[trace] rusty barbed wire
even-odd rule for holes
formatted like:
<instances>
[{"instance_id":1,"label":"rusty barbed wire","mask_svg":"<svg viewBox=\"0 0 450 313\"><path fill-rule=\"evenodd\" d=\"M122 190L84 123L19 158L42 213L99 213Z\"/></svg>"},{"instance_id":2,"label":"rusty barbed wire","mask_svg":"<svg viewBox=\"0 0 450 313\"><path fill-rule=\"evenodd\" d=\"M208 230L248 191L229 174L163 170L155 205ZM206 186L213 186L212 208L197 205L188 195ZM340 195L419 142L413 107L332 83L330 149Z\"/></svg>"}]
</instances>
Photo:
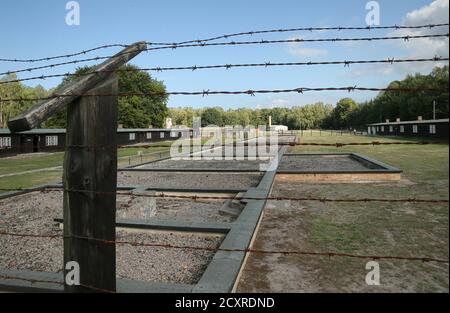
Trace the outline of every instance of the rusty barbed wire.
<instances>
[{"instance_id":1,"label":"rusty barbed wire","mask_svg":"<svg viewBox=\"0 0 450 313\"><path fill-rule=\"evenodd\" d=\"M310 256L339 257L343 257L361 259L384 260L418 261L426 263L427 262L432 262L448 264L450 260L427 257L410 257L402 256L380 255L366 255L345 253L333 252L320 252L296 250L268 250L248 248L244 249L220 248L196 246L178 245L140 242L136 241L116 240L107 240L93 237L73 235L53 235L22 233L16 233L0 231L0 235L5 236L28 238L46 238L50 239L61 238L73 238L81 240L92 241L98 242L110 245L126 245L157 248L206 251L213 252L223 251L224 252L239 252L261 254L303 255Z\"/></svg>"},{"instance_id":2,"label":"rusty barbed wire","mask_svg":"<svg viewBox=\"0 0 450 313\"><path fill-rule=\"evenodd\" d=\"M332 27L311 27L289 28L284 28L265 30L248 31L244 32L232 33L203 39L199 39L177 42L147 42L147 45L160 45L169 46L180 45L192 43L201 43L223 39L248 35L275 33L281 33L301 31L331 31L335 30L339 31L352 30L393 30L408 29L412 30L417 29L431 29L450 25L449 23L440 23L438 24L414 25L409 26L405 25L377 26L349 27L336 26ZM52 59L68 58L89 53L98 50L115 47L120 47L124 48L130 46L127 44L108 44L74 53L48 57L36 58L34 59L0 58L0 62L14 62L29 63L54 60Z\"/></svg>"},{"instance_id":3,"label":"rusty barbed wire","mask_svg":"<svg viewBox=\"0 0 450 313\"><path fill-rule=\"evenodd\" d=\"M363 143L359 142L337 143L332 143L328 144L324 143L279 143L279 145L300 146L313 146L332 147L336 147L338 148L348 146L369 146L392 145L437 145L435 144L442 145L448 145L448 142L440 141L422 141L400 142L387 142L373 141L371 142L367 142Z\"/></svg>"},{"instance_id":4,"label":"rusty barbed wire","mask_svg":"<svg viewBox=\"0 0 450 313\"><path fill-rule=\"evenodd\" d=\"M339 148L350 146L372 146L395 145L449 145L448 141L405 141L393 142L371 141L369 142L348 142L338 143L340 142L332 143L312 143L290 142L278 142L277 146L289 146L293 147L298 146L334 147ZM167 144L151 144L135 145L131 146L127 145L66 145L65 148L78 148L83 149L83 148L95 150L118 148L116 149L140 149L163 148L170 148L171 146L172 142ZM239 146L239 147L246 146L258 146L258 141L253 143L241 142L237 143L223 144L219 146L211 147L205 147L205 145L199 144L188 144L188 148L205 148L204 152L222 147ZM15 145L10 147L2 147L1 149L29 148L29 145ZM170 152L170 149L168 150L162 150L146 154L143 156L155 155L161 153ZM127 155L125 156L120 156L123 158L140 156L138 155ZM12 134L0 134L3 136L9 136ZM322 130L325 132L329 130ZM199 152L198 150L193 152Z\"/></svg>"},{"instance_id":5,"label":"rusty barbed wire","mask_svg":"<svg viewBox=\"0 0 450 313\"><path fill-rule=\"evenodd\" d=\"M93 71L85 73L66 73L47 75L43 75L11 80L0 80L0 85L35 80L44 80L49 78L70 77L78 77L101 73L119 73L130 72L149 71L160 72L167 71L188 70L192 71L210 69L226 69L256 67L264 67L262 68L289 66L305 66L328 65L344 65L344 67L350 67L350 65L359 64L388 64L407 63L430 62L436 62L449 61L448 57L436 56L432 58L400 59L392 58L372 60L324 61L292 62L275 62L253 63L206 65L200 65L172 67L133 68L113 70L108 71L104 70Z\"/></svg>"},{"instance_id":6,"label":"rusty barbed wire","mask_svg":"<svg viewBox=\"0 0 450 313\"><path fill-rule=\"evenodd\" d=\"M58 55L56 56L45 57L32 59L21 59L13 58L15 59L9 58L0 58L0 62L6 62L27 63L33 63L37 62L48 61L56 59L66 58L70 58L75 56L84 55L94 51L110 48L117 47L125 48L130 46L131 45L121 44L109 44L105 45L102 45L97 47L84 50L75 53Z\"/></svg>"},{"instance_id":7,"label":"rusty barbed wire","mask_svg":"<svg viewBox=\"0 0 450 313\"><path fill-rule=\"evenodd\" d=\"M0 279L7 280L16 280L29 282L32 284L40 283L47 284L53 284L62 286L65 284L61 281L50 280L36 279L26 278L22 277L7 275L0 275Z\"/></svg>"},{"instance_id":8,"label":"rusty barbed wire","mask_svg":"<svg viewBox=\"0 0 450 313\"><path fill-rule=\"evenodd\" d=\"M202 97L213 95L247 95L254 96L257 94L268 94L272 93L276 94L281 93L295 93L302 94L306 92L339 91L353 92L358 91L387 92L448 92L450 87L442 88L412 88L402 87L388 88L360 87L356 86L336 87L302 87L291 89L268 89L231 91L219 90L214 91L208 90L188 92L189 91L178 91L172 92L160 91L156 91L141 93L126 93L104 94L75 94L71 93L65 94L55 94L46 97L24 98L0 98L0 102L11 102L34 101L48 100L57 98L72 97L130 97L135 96L139 97L154 96L204 96Z\"/></svg>"},{"instance_id":9,"label":"rusty barbed wire","mask_svg":"<svg viewBox=\"0 0 450 313\"><path fill-rule=\"evenodd\" d=\"M382 30L419 29L427 28L430 29L438 27L449 26L449 23L441 23L439 24L420 25L412 26L400 26L396 25L386 26L374 26L352 27L345 27L340 26L328 27L308 27L292 28L278 29L264 30L241 32L237 33L229 34L203 39L193 40L175 43L164 42L154 43L149 43L147 44L160 45L167 45L196 43L200 43L218 40L221 39L228 39L233 37L237 37L250 35L251 36L259 34L276 33L281 33L303 31L313 32L314 31L336 31L359 30Z\"/></svg>"},{"instance_id":10,"label":"rusty barbed wire","mask_svg":"<svg viewBox=\"0 0 450 313\"><path fill-rule=\"evenodd\" d=\"M147 198L176 199L195 200L214 200L265 201L296 201L329 202L334 202L357 203L362 202L366 203L370 202L401 203L425 203L446 204L450 203L450 199L429 199L411 198L397 199L375 198L337 198L315 197L291 197L277 196L257 197L243 196L239 197L235 196L219 196L187 195L169 194L162 192L158 194L151 194L134 192L133 190L127 191L98 191L92 190L66 189L62 188L44 188L40 189L32 188L0 188L0 191L19 192L27 193L36 192L46 193L53 192L86 193L98 195L110 195L114 194L120 196L138 197ZM148 190L152 190L150 186Z\"/></svg>"},{"instance_id":11,"label":"rusty barbed wire","mask_svg":"<svg viewBox=\"0 0 450 313\"><path fill-rule=\"evenodd\" d=\"M422 35L387 36L377 37L371 37L335 38L318 38L308 39L298 38L290 39L272 40L246 41L217 42L211 43L199 43L176 45L171 45L151 48L145 49L149 51L167 49L172 49L194 47L226 46L262 44L294 43L301 43L324 42L345 42L374 41L397 40L402 40L407 42L412 39L416 39L437 38L449 37L449 32L444 34Z\"/></svg>"},{"instance_id":12,"label":"rusty barbed wire","mask_svg":"<svg viewBox=\"0 0 450 313\"><path fill-rule=\"evenodd\" d=\"M272 40L248 41L217 42L213 43L204 43L180 44L142 49L141 51L151 51L167 49L172 49L196 47L227 46L249 45L266 44L291 43L332 42L368 41L400 40L409 41L414 39L437 38L449 37L449 33L445 34L425 35L390 36L384 37L366 37L344 38L327 38L305 39L298 38L294 39ZM128 54L131 52L125 52L123 53L119 53L115 55L104 56L100 56L84 59L52 64L43 66L26 68L27 69L10 70L5 72L1 72L0 75L9 75L14 73L29 72L41 69L52 68L65 65L75 64L108 59L114 56L119 56L124 54Z\"/></svg>"},{"instance_id":13,"label":"rusty barbed wire","mask_svg":"<svg viewBox=\"0 0 450 313\"><path fill-rule=\"evenodd\" d=\"M418 199L416 198L400 199L365 198L357 199L339 199L320 197L286 197L278 196L256 197L252 197L244 196L240 197L232 196L201 196L197 195L193 196L185 195L171 195L162 193L157 195L153 195L131 192L119 192L121 191L112 193L123 196L129 196L151 198L154 196L157 198L168 198L196 200L228 200L232 199L240 201L244 200L265 201L304 201L327 202L374 202L407 203L440 203L445 204L449 203L449 199ZM78 193L86 193L86 190L68 189L64 189L64 191ZM87 193L102 194L102 192L92 191L93 192L87 191ZM106 192L106 194L112 194L110 191L110 193Z\"/></svg>"},{"instance_id":14,"label":"rusty barbed wire","mask_svg":"<svg viewBox=\"0 0 450 313\"><path fill-rule=\"evenodd\" d=\"M28 283L35 284L39 283L44 284L52 284L61 286L65 286L65 284L61 281L52 280L36 279L22 277L9 275L0 275L0 279L7 280L12 280L30 282ZM108 293L116 293L116 291L100 288L80 283L79 286L95 291L99 292Z\"/></svg>"}]
</instances>

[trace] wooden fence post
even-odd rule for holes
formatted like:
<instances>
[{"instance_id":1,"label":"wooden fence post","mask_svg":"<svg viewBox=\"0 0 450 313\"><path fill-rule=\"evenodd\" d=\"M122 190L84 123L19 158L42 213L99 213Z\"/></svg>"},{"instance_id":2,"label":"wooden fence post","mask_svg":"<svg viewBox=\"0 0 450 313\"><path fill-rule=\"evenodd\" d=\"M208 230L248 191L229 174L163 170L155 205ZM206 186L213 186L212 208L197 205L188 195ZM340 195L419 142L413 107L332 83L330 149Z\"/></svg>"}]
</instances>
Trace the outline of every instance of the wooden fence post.
<instances>
[{"instance_id":1,"label":"wooden fence post","mask_svg":"<svg viewBox=\"0 0 450 313\"><path fill-rule=\"evenodd\" d=\"M115 219L116 210L117 160L117 122L118 100L117 96L91 96L96 94L118 94L118 80L114 74L111 78L87 92L90 96L83 97L68 105L67 119L66 150L64 161L64 171L63 175L64 193L63 213L64 217L64 258L65 278L67 273L66 264L72 261L78 262L80 271L80 286L71 286L65 285L65 291L76 292L116 291Z\"/></svg>"},{"instance_id":2,"label":"wooden fence post","mask_svg":"<svg viewBox=\"0 0 450 313\"><path fill-rule=\"evenodd\" d=\"M64 161L63 181L64 189L63 211L64 219L64 278L72 271L72 267L66 268L67 262L77 262L79 266L80 285L72 285L65 281L65 291L73 292L116 291L115 220L117 171L117 130L118 82L114 72L148 47L144 41L127 46L118 53L97 66L90 72L59 88L48 99L43 99L19 115L9 120L8 125L11 132L22 132L36 127L53 115L66 107L68 123L66 137L66 150Z\"/></svg>"}]
</instances>

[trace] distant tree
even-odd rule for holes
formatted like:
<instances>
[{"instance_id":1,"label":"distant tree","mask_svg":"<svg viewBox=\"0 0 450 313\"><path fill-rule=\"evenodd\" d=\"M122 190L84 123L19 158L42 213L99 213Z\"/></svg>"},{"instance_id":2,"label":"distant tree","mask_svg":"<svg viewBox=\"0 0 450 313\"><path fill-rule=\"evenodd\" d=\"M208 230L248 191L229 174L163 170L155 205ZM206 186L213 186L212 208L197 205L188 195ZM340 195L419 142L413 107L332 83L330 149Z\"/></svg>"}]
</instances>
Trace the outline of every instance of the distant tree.
<instances>
[{"instance_id":1,"label":"distant tree","mask_svg":"<svg viewBox=\"0 0 450 313\"><path fill-rule=\"evenodd\" d=\"M433 100L437 102L436 111L436 118L448 118L449 110L449 97L448 93L449 79L449 66L435 68L429 75L416 74L407 76L402 80L390 82L389 87L394 88L436 88L442 90L436 91L404 92L381 92L372 100L360 103L348 98L341 99L334 107L330 104L318 103L288 108L272 108L258 109L244 108L224 110L220 107L195 109L188 107L166 109L167 97L159 95L144 97L123 97L119 99L119 121L126 127L146 127L150 125L157 127L162 126L167 115L171 117L176 125L183 125L191 127L194 116L202 116L203 126L214 124L219 126L230 125L252 126L267 125L268 117L272 115L273 124L286 124L290 129L327 128L351 128L365 129L367 124L399 117L403 120L416 119L418 115L431 119L433 115ZM136 71L124 71L119 73L119 91L125 93L162 93L165 89L163 83L152 79L147 73ZM0 84L0 98L11 98L44 97L54 90L46 91L41 85L33 88L15 82L7 84ZM0 127L5 127L7 119L18 114L33 104L29 101L18 101L14 102L0 103ZM65 111L55 115L42 126L46 127L65 127L66 120ZM17 79L16 74L11 74L0 79L4 81L9 81ZM76 70L78 74L91 69L87 67ZM74 77L64 79L63 84L72 81ZM129 65L123 68L134 70L138 68Z\"/></svg>"},{"instance_id":2,"label":"distant tree","mask_svg":"<svg viewBox=\"0 0 450 313\"><path fill-rule=\"evenodd\" d=\"M154 127L162 127L168 114L167 104L168 96L163 94L166 92L165 85L161 82L151 78L147 72L139 71L139 68L133 65L126 65L118 72L119 82L119 93L147 93L151 95L141 96L119 97L119 123L123 124L125 128L145 128L151 125Z\"/></svg>"},{"instance_id":3,"label":"distant tree","mask_svg":"<svg viewBox=\"0 0 450 313\"><path fill-rule=\"evenodd\" d=\"M331 115L332 124L333 128L339 129L353 127L350 124L350 117L352 112L357 109L357 104L353 99L349 98L344 98L339 100Z\"/></svg>"},{"instance_id":4,"label":"distant tree","mask_svg":"<svg viewBox=\"0 0 450 313\"><path fill-rule=\"evenodd\" d=\"M155 127L163 127L165 119L168 115L167 103L168 97L164 95L165 87L163 83L154 79L147 73L139 70L139 68L133 65L125 65L119 69L117 73L119 86L119 93L150 94L145 96L135 96L119 97L118 104L118 122L126 128L146 128L151 125ZM59 127L66 127L66 109L56 114L43 125L50 128ZM57 89L74 80L78 76L69 76L64 79ZM92 67L83 67L76 70L76 74L83 74L93 69Z\"/></svg>"},{"instance_id":5,"label":"distant tree","mask_svg":"<svg viewBox=\"0 0 450 313\"><path fill-rule=\"evenodd\" d=\"M394 120L397 118L404 120L414 120L420 115L424 118L429 119L433 117L433 101L435 100L437 104L436 109L436 118L448 118L449 110L449 99L448 91L429 91L407 92L391 92L382 92L372 101L371 108L367 113L370 118L365 119L367 123L372 123L382 121L386 119ZM408 75L404 80L391 82L389 88L425 88L448 89L449 83L449 66L437 67L428 75L417 74L413 75Z\"/></svg>"},{"instance_id":6,"label":"distant tree","mask_svg":"<svg viewBox=\"0 0 450 313\"><path fill-rule=\"evenodd\" d=\"M44 97L48 95L48 93L43 87L39 85L34 88L25 86L18 82L12 82L18 79L17 74L10 74L0 78L0 81L7 82L11 82L6 84L0 84L0 98L35 98ZM11 101L7 102L0 102L0 128L6 128L8 119L9 119L19 114L34 104L34 102L30 101Z\"/></svg>"},{"instance_id":7,"label":"distant tree","mask_svg":"<svg viewBox=\"0 0 450 313\"><path fill-rule=\"evenodd\" d=\"M214 107L212 108L208 108L203 111L201 115L201 121L202 127L204 127L210 125L223 126L224 118L224 112L222 108L218 107Z\"/></svg>"}]
</instances>

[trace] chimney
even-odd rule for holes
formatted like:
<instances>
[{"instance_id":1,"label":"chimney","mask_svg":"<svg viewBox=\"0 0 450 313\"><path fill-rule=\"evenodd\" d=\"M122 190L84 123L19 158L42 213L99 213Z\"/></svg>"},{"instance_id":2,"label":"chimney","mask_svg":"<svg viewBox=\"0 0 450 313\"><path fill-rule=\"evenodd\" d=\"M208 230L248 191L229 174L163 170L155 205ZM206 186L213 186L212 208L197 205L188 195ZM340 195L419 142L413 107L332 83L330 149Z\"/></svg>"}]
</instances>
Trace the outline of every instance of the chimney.
<instances>
[{"instance_id":1,"label":"chimney","mask_svg":"<svg viewBox=\"0 0 450 313\"><path fill-rule=\"evenodd\" d=\"M272 116L269 116L268 119L268 125L270 129L272 126Z\"/></svg>"},{"instance_id":2,"label":"chimney","mask_svg":"<svg viewBox=\"0 0 450 313\"><path fill-rule=\"evenodd\" d=\"M418 116L418 121L422 121L423 119L423 117L422 116Z\"/></svg>"},{"instance_id":3,"label":"chimney","mask_svg":"<svg viewBox=\"0 0 450 313\"><path fill-rule=\"evenodd\" d=\"M402 119L398 118L397 117L396 122L400 122L401 120Z\"/></svg>"},{"instance_id":4,"label":"chimney","mask_svg":"<svg viewBox=\"0 0 450 313\"><path fill-rule=\"evenodd\" d=\"M165 128L171 128L173 127L172 118L166 118L165 123Z\"/></svg>"}]
</instances>

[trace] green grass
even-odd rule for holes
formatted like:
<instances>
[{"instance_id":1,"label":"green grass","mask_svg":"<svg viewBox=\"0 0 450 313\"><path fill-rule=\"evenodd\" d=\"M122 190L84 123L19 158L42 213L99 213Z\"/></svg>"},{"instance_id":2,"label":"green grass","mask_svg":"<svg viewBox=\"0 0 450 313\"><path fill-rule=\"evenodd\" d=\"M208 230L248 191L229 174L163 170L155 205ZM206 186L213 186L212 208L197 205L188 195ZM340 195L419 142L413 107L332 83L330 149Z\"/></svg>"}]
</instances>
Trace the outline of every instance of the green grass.
<instances>
[{"instance_id":1,"label":"green grass","mask_svg":"<svg viewBox=\"0 0 450 313\"><path fill-rule=\"evenodd\" d=\"M9 189L14 189L27 188L39 185L60 182L62 178L62 171L60 170L58 171L50 171L35 173L26 174L15 176L0 178L0 189L4 188ZM2 193L1 189L0 193Z\"/></svg>"},{"instance_id":2,"label":"green grass","mask_svg":"<svg viewBox=\"0 0 450 313\"><path fill-rule=\"evenodd\" d=\"M34 154L21 155L7 158L0 158L0 175L24 172L27 171L62 166L63 164L64 152L56 152L58 153L32 155ZM62 170L52 170L44 172L30 173L6 177L0 177L0 189L3 188L9 189L14 188L26 188L41 184L52 183L56 181L61 181L62 174ZM160 157L158 152L162 152L162 156L165 157L170 146L168 143L167 148L163 147L131 147L118 149L118 161L119 167L138 164L144 162L154 160ZM144 155L138 155L138 152L142 152Z\"/></svg>"},{"instance_id":3,"label":"green grass","mask_svg":"<svg viewBox=\"0 0 450 313\"><path fill-rule=\"evenodd\" d=\"M46 154L32 154L22 155L6 158L0 158L0 175L25 172L27 171L63 166L64 153L61 152ZM160 142L155 144L155 148L151 145L144 147L129 147L118 149L118 166L123 167L138 164L155 160L159 158L168 156L172 142ZM0 177L0 188L25 188L40 184L50 183L56 180L61 180L62 171L56 170L46 172L30 173L6 177ZM206 143L208 139L202 137L201 142L202 144Z\"/></svg>"},{"instance_id":4,"label":"green grass","mask_svg":"<svg viewBox=\"0 0 450 313\"><path fill-rule=\"evenodd\" d=\"M4 158L0 158L0 175L25 172L26 171L62 166L63 164L64 153L61 152L46 154L35 154L19 155L14 157ZM161 142L156 144L157 147L148 146L144 147L129 147L118 149L118 166L121 167L140 164L140 163L152 161L162 157L167 157L172 142ZM50 183L61 180L62 171L58 170L52 170L44 172L23 174L7 177L0 177L0 188L26 188L41 184ZM204 144L208 140L204 138L200 141Z\"/></svg>"},{"instance_id":5,"label":"green grass","mask_svg":"<svg viewBox=\"0 0 450 313\"><path fill-rule=\"evenodd\" d=\"M0 175L21 172L38 169L60 166L63 164L64 152L56 152L58 153L40 154L28 154L5 158L0 158ZM118 157L137 156L139 151L141 151L145 154L161 151L166 151L171 146L167 144L167 148L161 147L131 147L118 149Z\"/></svg>"},{"instance_id":6,"label":"green grass","mask_svg":"<svg viewBox=\"0 0 450 313\"><path fill-rule=\"evenodd\" d=\"M292 149L291 152L302 153L344 153L348 152L359 153L399 168L404 171L404 177L414 180L421 181L439 180L448 179L449 161L449 149L448 144L433 144L429 145L387 145L365 146L347 146L339 148L333 147L307 146L298 146ZM316 130L313 136L307 135L310 132L306 132L300 138L300 143L318 143L322 144L339 143L363 143L376 141L381 142L395 142L402 141L406 142L423 141L424 138L375 137L346 135L340 136L330 136L329 133L325 135L319 136Z\"/></svg>"},{"instance_id":7,"label":"green grass","mask_svg":"<svg viewBox=\"0 0 450 313\"><path fill-rule=\"evenodd\" d=\"M311 250L374 255L390 255L432 257L442 259L449 259L449 213L448 204L391 203L330 203L302 202L291 205L291 209L305 208L289 218L299 219L299 228L304 235L301 245L290 248ZM329 198L374 198L397 199L404 198L449 199L449 144L434 144L432 145L397 145L330 147L304 146L291 147L289 152L304 153L319 153L352 152L361 154L399 168L403 170L401 182L359 184L300 184L292 194L280 191L283 196L305 196ZM410 291L414 292L435 291L448 291L448 265L416 262L380 261L384 283L377 291ZM365 274L362 261L340 258L316 258L305 261L304 266L313 266L320 274L317 278L317 282L325 286L324 290L375 291L364 284L363 278ZM300 140L305 143L367 142L376 141L388 142L397 141L418 141L424 138L389 138L346 135L342 136L319 136L318 132L308 136L306 131Z\"/></svg>"},{"instance_id":8,"label":"green grass","mask_svg":"<svg viewBox=\"0 0 450 313\"><path fill-rule=\"evenodd\" d=\"M58 166L62 165L64 153L60 152L60 153L45 154L33 155L31 154L6 158L0 158L0 175L8 174L27 171L32 170Z\"/></svg>"}]
</instances>

